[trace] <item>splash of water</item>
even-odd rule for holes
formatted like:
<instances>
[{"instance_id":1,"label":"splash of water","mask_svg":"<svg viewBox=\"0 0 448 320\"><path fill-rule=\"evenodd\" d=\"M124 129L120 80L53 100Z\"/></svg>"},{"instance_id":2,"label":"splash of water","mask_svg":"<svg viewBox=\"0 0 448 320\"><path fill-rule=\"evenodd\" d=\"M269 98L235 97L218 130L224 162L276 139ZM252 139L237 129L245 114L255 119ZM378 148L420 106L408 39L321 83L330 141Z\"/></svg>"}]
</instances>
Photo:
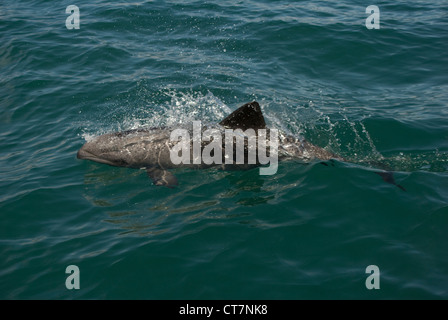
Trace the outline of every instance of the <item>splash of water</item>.
<instances>
[{"instance_id":1,"label":"splash of water","mask_svg":"<svg viewBox=\"0 0 448 320\"><path fill-rule=\"evenodd\" d=\"M97 136L110 132L130 130L139 128L150 127L172 127L186 125L191 123L196 120L200 120L204 122L216 122L221 120L232 111L228 106L211 92L209 91L205 93L190 91L185 92L172 89L162 89L156 94L150 94L154 100L149 101L145 90L140 89L137 93L138 98L133 99L141 102L133 107L128 106L134 103L126 98L124 103L119 99L113 103L112 107L106 105L105 109L112 109L115 111L106 115L102 114L97 121L87 121L84 126L80 135L84 140L88 141Z\"/></svg>"}]
</instances>

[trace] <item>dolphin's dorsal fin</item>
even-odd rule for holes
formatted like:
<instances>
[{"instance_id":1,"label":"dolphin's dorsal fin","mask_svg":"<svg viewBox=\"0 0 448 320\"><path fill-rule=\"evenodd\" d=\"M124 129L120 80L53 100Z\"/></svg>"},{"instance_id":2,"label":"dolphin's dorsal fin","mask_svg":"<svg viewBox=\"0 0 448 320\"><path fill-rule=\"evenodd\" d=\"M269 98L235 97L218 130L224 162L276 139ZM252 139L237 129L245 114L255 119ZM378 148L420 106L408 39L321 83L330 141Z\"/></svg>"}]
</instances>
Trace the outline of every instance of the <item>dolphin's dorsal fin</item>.
<instances>
[{"instance_id":1,"label":"dolphin's dorsal fin","mask_svg":"<svg viewBox=\"0 0 448 320\"><path fill-rule=\"evenodd\" d=\"M255 130L260 129L265 129L266 125L260 106L257 101L253 101L242 106L236 110L219 123L222 126L231 129L241 129L244 131L247 129L251 128Z\"/></svg>"}]
</instances>

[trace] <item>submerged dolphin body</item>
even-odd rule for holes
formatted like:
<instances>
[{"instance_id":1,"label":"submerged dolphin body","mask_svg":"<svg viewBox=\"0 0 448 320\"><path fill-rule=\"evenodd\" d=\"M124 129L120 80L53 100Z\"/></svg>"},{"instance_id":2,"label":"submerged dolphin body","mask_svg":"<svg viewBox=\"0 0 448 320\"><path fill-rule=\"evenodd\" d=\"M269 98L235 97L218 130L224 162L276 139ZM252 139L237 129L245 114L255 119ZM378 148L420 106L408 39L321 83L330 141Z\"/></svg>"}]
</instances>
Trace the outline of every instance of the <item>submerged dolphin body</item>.
<instances>
[{"instance_id":1,"label":"submerged dolphin body","mask_svg":"<svg viewBox=\"0 0 448 320\"><path fill-rule=\"evenodd\" d=\"M153 181L155 185L162 185L170 187L177 185L177 178L167 170L179 167L205 168L213 166L220 166L224 169L244 169L260 165L260 163L248 164L248 146L245 140L244 159L244 164L237 163L234 158L232 163L225 162L226 154L224 143L222 148L223 156L221 165L203 163L195 164L191 160L190 164L173 164L170 155L170 151L179 142L170 140L171 130L167 128L151 128L131 130L106 134L99 136L84 144L77 154L78 159L84 159L119 167L140 168L145 168L149 176ZM344 161L344 159L324 149L314 145L302 138L297 138L280 132L278 138L278 160L293 159L305 161L334 159ZM219 123L215 128L224 134L225 129L239 129L244 130L251 129L255 130L266 129L265 121L258 103L254 101L244 105L232 113ZM392 175L387 172L382 172L381 175L385 181L396 185ZM208 144L202 142L201 151ZM190 142L191 151L194 145Z\"/></svg>"}]
</instances>

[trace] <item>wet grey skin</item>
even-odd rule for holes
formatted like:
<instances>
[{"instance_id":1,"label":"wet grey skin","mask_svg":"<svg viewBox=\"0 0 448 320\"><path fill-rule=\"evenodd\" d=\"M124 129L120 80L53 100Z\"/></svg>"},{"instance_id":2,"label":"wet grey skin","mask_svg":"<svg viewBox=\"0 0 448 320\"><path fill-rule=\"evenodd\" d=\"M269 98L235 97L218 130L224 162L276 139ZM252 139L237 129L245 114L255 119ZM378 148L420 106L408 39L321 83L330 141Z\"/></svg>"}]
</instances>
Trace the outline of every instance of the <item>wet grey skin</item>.
<instances>
[{"instance_id":1,"label":"wet grey skin","mask_svg":"<svg viewBox=\"0 0 448 320\"><path fill-rule=\"evenodd\" d=\"M222 164L191 164L173 164L170 157L170 151L177 142L169 140L173 128L151 128L149 129L138 129L101 135L84 144L77 154L77 159L83 159L118 167L139 168L144 168L155 185L173 187L178 184L177 178L168 170L175 168L184 167L197 168L201 169L219 165L224 169L247 169L261 165L259 163L252 165L247 164L248 154L247 139L245 139L245 147L244 164L236 164L234 159L232 164L225 164L225 153L224 136L222 137L223 145L222 149L223 155ZM279 132L278 139L278 161L292 159L308 162L315 160L333 160L346 161L342 158L322 148L312 144L303 138L298 138ZM248 129L267 129L261 109L257 102L253 101L242 106L228 116L213 128L219 130L224 135L224 129L240 129L244 131ZM394 184L393 176L381 171L382 178L387 182ZM190 156L192 161L193 149L191 142ZM205 147L209 142L202 142L201 149ZM236 152L234 143L234 157ZM266 143L269 147L269 138ZM322 164L329 165L323 161Z\"/></svg>"}]
</instances>

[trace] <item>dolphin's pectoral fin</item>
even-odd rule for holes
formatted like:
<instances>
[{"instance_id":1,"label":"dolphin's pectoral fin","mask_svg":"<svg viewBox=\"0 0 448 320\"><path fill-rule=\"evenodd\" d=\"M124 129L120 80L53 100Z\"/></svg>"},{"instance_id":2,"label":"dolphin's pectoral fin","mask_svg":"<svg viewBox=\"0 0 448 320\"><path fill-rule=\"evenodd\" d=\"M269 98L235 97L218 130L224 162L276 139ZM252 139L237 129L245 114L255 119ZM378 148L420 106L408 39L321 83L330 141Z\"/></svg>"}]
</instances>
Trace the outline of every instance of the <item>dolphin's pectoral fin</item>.
<instances>
[{"instance_id":1,"label":"dolphin's pectoral fin","mask_svg":"<svg viewBox=\"0 0 448 320\"><path fill-rule=\"evenodd\" d=\"M382 179L386 182L394 185L401 189L401 190L406 191L406 189L402 186L396 183L394 177L393 178L393 173L389 171L384 171L382 172L374 172L377 174L382 177Z\"/></svg>"},{"instance_id":2,"label":"dolphin's pectoral fin","mask_svg":"<svg viewBox=\"0 0 448 320\"><path fill-rule=\"evenodd\" d=\"M159 168L151 167L146 169L148 175L152 180L154 184L154 185L161 186L166 186L172 188L178 185L178 183L177 179L173 174L166 170L161 169Z\"/></svg>"}]
</instances>

